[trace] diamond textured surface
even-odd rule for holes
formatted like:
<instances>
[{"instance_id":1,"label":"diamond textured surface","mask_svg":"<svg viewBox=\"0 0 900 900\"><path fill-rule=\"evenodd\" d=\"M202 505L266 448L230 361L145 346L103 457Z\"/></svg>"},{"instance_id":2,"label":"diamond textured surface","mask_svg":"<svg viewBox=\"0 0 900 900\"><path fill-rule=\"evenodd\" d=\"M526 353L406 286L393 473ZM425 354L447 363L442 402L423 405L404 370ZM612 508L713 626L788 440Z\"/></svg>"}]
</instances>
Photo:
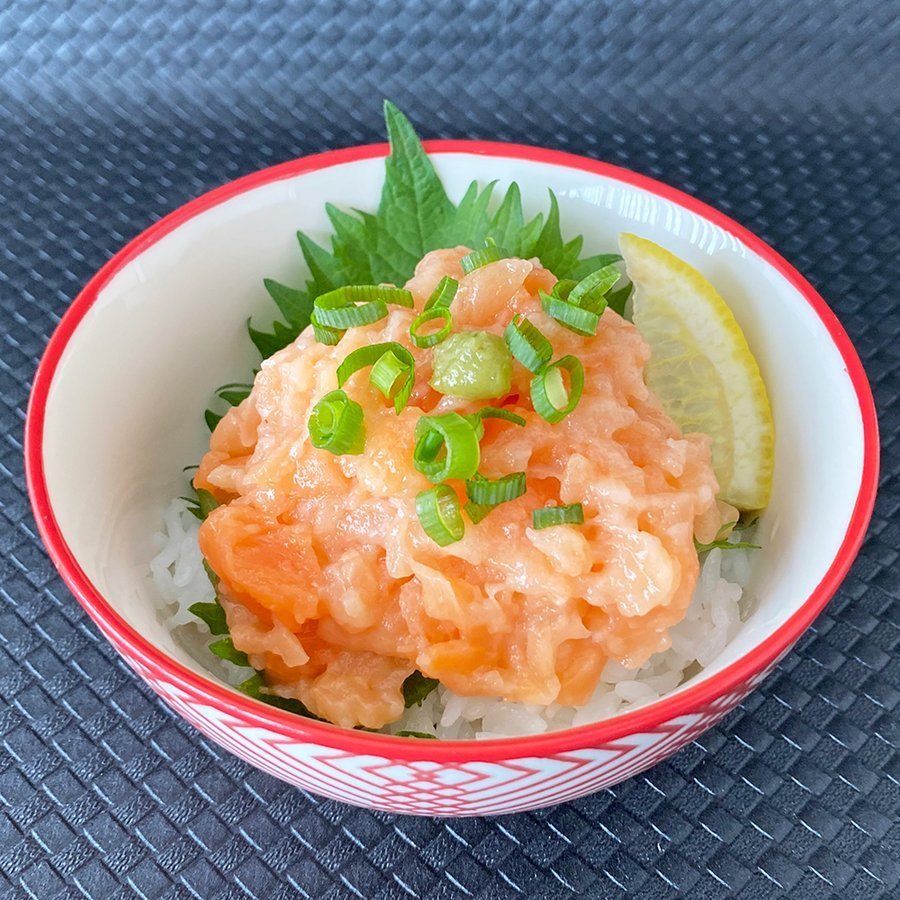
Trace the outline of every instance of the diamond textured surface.
<instances>
[{"instance_id":1,"label":"diamond textured surface","mask_svg":"<svg viewBox=\"0 0 900 900\"><path fill-rule=\"evenodd\" d=\"M900 454L900 316L896 287L900 280L900 15L894 3L773 0L764 4L649 0L643 3L456 2L176 3L13 0L0 11L0 337L0 894L13 896L166 897L455 898L657 896L900 896ZM382 139L380 101L386 95L408 112L424 136L495 138L583 152L658 177L715 205L767 239L811 279L839 314L870 373L880 413L884 453L880 495L869 537L840 594L774 674L723 722L669 761L607 792L533 814L446 822L370 813L306 795L231 758L173 715L121 664L59 580L37 540L24 489L20 443L28 392L39 354L61 313L90 275L125 241L180 203L235 176L304 153Z\"/></svg>"}]
</instances>

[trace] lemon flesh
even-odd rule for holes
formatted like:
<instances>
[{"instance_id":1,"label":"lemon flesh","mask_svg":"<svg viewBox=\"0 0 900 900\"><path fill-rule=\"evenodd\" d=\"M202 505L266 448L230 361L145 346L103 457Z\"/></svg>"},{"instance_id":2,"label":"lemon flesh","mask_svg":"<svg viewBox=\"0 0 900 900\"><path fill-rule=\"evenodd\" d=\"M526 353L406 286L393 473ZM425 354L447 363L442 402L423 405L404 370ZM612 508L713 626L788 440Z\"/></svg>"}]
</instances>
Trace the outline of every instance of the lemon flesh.
<instances>
[{"instance_id":1,"label":"lemon flesh","mask_svg":"<svg viewBox=\"0 0 900 900\"><path fill-rule=\"evenodd\" d=\"M652 350L645 372L646 381L668 413L685 432L702 432L712 438L713 467L720 486L719 498L742 510L758 510L766 506L770 498L774 458L774 428L768 395L756 361L736 319L719 293L698 271L654 242L631 234L621 234L620 245L627 272L634 285L634 322Z\"/></svg>"}]
</instances>

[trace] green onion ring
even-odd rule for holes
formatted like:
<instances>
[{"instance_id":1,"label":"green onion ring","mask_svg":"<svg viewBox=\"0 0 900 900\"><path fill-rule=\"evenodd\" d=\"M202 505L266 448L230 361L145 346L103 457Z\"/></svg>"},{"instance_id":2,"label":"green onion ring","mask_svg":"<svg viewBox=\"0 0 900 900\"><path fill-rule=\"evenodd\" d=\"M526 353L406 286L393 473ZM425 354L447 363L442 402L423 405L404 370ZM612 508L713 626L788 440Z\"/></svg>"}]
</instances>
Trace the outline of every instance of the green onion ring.
<instances>
[{"instance_id":1,"label":"green onion ring","mask_svg":"<svg viewBox=\"0 0 900 900\"><path fill-rule=\"evenodd\" d=\"M473 251L461 258L461 265L465 274L469 274L473 271L477 269L504 258L506 254L492 241L484 247Z\"/></svg>"},{"instance_id":2,"label":"green onion ring","mask_svg":"<svg viewBox=\"0 0 900 900\"><path fill-rule=\"evenodd\" d=\"M396 342L383 342L360 347L350 353L337 368L336 374L339 388L343 386L352 374L361 369L371 366L370 381L387 398L393 401L396 413L399 414L405 408L414 385L415 362L410 350ZM405 371L406 379L398 385L400 373ZM390 359L381 360L390 355Z\"/></svg>"},{"instance_id":3,"label":"green onion ring","mask_svg":"<svg viewBox=\"0 0 900 900\"><path fill-rule=\"evenodd\" d=\"M387 304L394 304L412 308L413 300L411 293L404 289L381 285L348 285L319 296L314 300L314 308L319 324L337 329L360 326L374 323L388 315Z\"/></svg>"},{"instance_id":4,"label":"green onion ring","mask_svg":"<svg viewBox=\"0 0 900 900\"><path fill-rule=\"evenodd\" d=\"M532 524L534 529L540 529L563 524L583 524L584 520L583 507L580 502L568 505L546 507L533 510L532 515Z\"/></svg>"},{"instance_id":5,"label":"green onion ring","mask_svg":"<svg viewBox=\"0 0 900 900\"><path fill-rule=\"evenodd\" d=\"M595 336L599 322L600 316L591 310L580 307L568 301L546 294L541 290L540 294L542 306L545 312L565 327L582 336Z\"/></svg>"},{"instance_id":6,"label":"green onion ring","mask_svg":"<svg viewBox=\"0 0 900 900\"><path fill-rule=\"evenodd\" d=\"M410 338L415 346L421 348L432 347L446 339L452 328L452 313L445 307L437 306L425 310L414 319L410 328ZM444 324L438 331L427 334L420 333L420 329L429 322L437 319L443 319Z\"/></svg>"},{"instance_id":7,"label":"green onion ring","mask_svg":"<svg viewBox=\"0 0 900 900\"><path fill-rule=\"evenodd\" d=\"M474 475L480 462L480 452L479 439L474 426L467 418L455 412L434 416L422 416L417 423L415 431L416 442L413 457L415 467L433 483L437 484L452 478L467 479Z\"/></svg>"},{"instance_id":8,"label":"green onion ring","mask_svg":"<svg viewBox=\"0 0 900 900\"><path fill-rule=\"evenodd\" d=\"M530 392L534 409L548 422L557 423L570 414L578 406L584 387L584 367L575 356L567 355L548 366L532 378ZM563 371L569 373L570 387L566 390L562 375Z\"/></svg>"},{"instance_id":9,"label":"green onion ring","mask_svg":"<svg viewBox=\"0 0 900 900\"><path fill-rule=\"evenodd\" d=\"M533 373L539 372L550 360L552 356L552 347L548 339L524 316L520 314L513 317L504 332L504 339L510 351L514 358Z\"/></svg>"},{"instance_id":10,"label":"green onion ring","mask_svg":"<svg viewBox=\"0 0 900 900\"><path fill-rule=\"evenodd\" d=\"M363 411L360 405L354 401L342 390L335 390L323 396L314 406L309 419L309 431L311 443L317 448L326 450L336 455L357 455L362 453L365 445L365 429Z\"/></svg>"},{"instance_id":11,"label":"green onion ring","mask_svg":"<svg viewBox=\"0 0 900 900\"><path fill-rule=\"evenodd\" d=\"M440 546L446 546L460 540L464 536L465 526L461 515L459 500L454 490L447 485L440 484L418 494L416 498L416 512L425 533Z\"/></svg>"},{"instance_id":12,"label":"green onion ring","mask_svg":"<svg viewBox=\"0 0 900 900\"><path fill-rule=\"evenodd\" d=\"M444 276L438 283L434 291L424 305L423 311L427 311L433 308L446 308L450 306L456 295L459 285L457 280L449 276Z\"/></svg>"},{"instance_id":13,"label":"green onion ring","mask_svg":"<svg viewBox=\"0 0 900 900\"><path fill-rule=\"evenodd\" d=\"M469 500L478 505L494 506L516 499L526 493L526 472L515 472L496 479L489 479L477 474L466 482L466 491Z\"/></svg>"}]
</instances>

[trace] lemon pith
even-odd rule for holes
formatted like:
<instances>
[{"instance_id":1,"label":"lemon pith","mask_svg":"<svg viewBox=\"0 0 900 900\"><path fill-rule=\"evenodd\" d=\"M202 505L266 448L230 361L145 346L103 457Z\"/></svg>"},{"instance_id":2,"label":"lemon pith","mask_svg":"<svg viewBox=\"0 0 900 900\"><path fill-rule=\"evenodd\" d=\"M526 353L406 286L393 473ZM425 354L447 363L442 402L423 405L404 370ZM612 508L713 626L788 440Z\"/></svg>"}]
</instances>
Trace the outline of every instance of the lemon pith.
<instances>
[{"instance_id":1,"label":"lemon pith","mask_svg":"<svg viewBox=\"0 0 900 900\"><path fill-rule=\"evenodd\" d=\"M771 490L774 455L774 428L768 396L756 361L731 310L709 281L690 265L650 240L631 234L621 234L620 245L627 271L634 285L634 322L652 349L646 369L646 382L684 432L703 432L712 438L713 466L719 483L720 498L741 509L754 510L767 506Z\"/></svg>"}]
</instances>

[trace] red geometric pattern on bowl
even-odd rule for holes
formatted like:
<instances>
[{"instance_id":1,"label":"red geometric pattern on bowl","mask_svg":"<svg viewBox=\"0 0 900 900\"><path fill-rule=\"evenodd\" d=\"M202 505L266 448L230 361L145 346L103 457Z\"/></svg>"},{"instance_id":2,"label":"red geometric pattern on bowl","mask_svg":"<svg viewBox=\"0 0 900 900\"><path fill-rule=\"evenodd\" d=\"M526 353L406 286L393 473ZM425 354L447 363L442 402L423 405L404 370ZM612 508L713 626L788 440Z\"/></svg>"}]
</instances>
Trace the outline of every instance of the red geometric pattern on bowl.
<instances>
[{"instance_id":1,"label":"red geometric pattern on bowl","mask_svg":"<svg viewBox=\"0 0 900 900\"><path fill-rule=\"evenodd\" d=\"M676 717L648 731L635 733L594 748L579 749L544 757L519 757L490 761L407 760L348 751L300 741L197 700L173 682L159 677L113 639L113 643L133 668L169 706L215 743L252 765L295 786L343 802L387 812L452 817L508 814L562 803L613 786L649 768L685 746L731 711L774 668L774 664L749 680L741 691L717 697L700 712Z\"/></svg>"}]
</instances>

